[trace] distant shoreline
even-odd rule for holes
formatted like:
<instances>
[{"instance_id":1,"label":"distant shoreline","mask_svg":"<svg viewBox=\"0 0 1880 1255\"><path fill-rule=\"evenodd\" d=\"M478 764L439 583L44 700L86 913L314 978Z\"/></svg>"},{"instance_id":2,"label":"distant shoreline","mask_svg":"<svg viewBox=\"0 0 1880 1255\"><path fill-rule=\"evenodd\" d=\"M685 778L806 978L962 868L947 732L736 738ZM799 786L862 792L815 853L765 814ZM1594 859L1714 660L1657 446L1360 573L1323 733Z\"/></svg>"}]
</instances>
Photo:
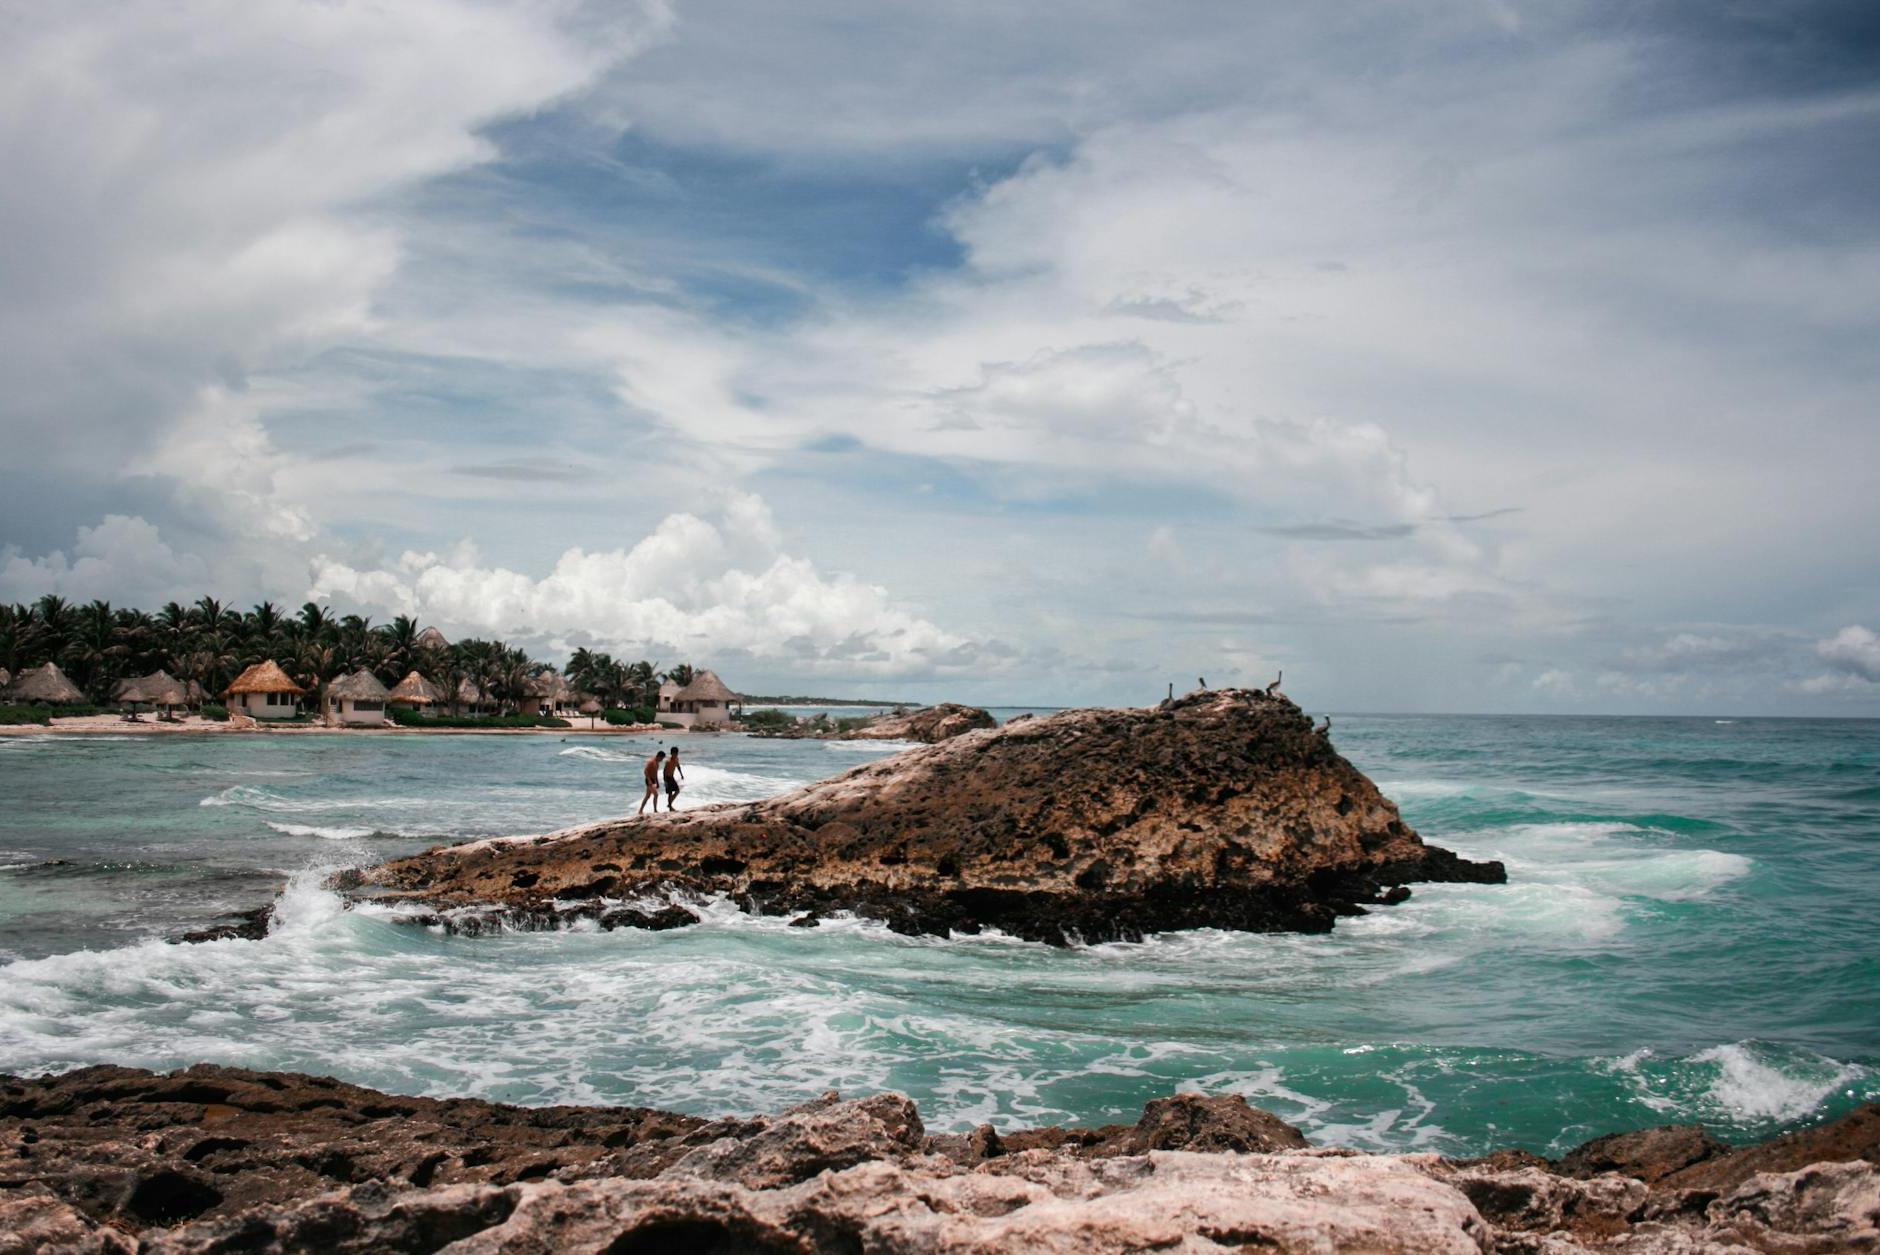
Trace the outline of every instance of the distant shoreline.
<instances>
[{"instance_id":1,"label":"distant shoreline","mask_svg":"<svg viewBox=\"0 0 1880 1255\"><path fill-rule=\"evenodd\" d=\"M862 699L823 698L802 696L778 697L769 696L747 697L740 698L741 706L750 707L892 707L900 706L921 707L932 703Z\"/></svg>"},{"instance_id":2,"label":"distant shoreline","mask_svg":"<svg viewBox=\"0 0 1880 1255\"><path fill-rule=\"evenodd\" d=\"M192 718L176 723L145 721L130 724L112 715L71 717L61 726L57 716L51 724L0 724L0 738L40 736L218 736L299 735L431 736L558 735L605 736L671 734L690 730L652 724L583 726L571 720L568 727L488 728L419 728L395 726L333 726L314 723L260 723L252 727L235 727L225 722ZM727 731L708 735L746 735Z\"/></svg>"}]
</instances>

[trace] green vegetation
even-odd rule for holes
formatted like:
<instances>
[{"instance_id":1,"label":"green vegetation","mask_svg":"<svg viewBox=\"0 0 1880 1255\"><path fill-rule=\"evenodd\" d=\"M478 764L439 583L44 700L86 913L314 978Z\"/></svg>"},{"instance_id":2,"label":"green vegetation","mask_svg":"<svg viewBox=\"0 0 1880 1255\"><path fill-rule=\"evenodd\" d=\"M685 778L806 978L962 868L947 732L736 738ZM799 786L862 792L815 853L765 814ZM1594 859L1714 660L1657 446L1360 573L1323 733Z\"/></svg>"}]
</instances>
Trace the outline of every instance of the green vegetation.
<instances>
[{"instance_id":1,"label":"green vegetation","mask_svg":"<svg viewBox=\"0 0 1880 1255\"><path fill-rule=\"evenodd\" d=\"M219 703L204 703L201 707L199 713L205 719L213 721L226 721L228 717L227 707Z\"/></svg>"},{"instance_id":2,"label":"green vegetation","mask_svg":"<svg viewBox=\"0 0 1880 1255\"><path fill-rule=\"evenodd\" d=\"M797 720L785 712L773 709L746 711L739 720L747 728L763 731L782 731L794 726Z\"/></svg>"},{"instance_id":3,"label":"green vegetation","mask_svg":"<svg viewBox=\"0 0 1880 1255\"><path fill-rule=\"evenodd\" d=\"M42 705L5 704L0 706L0 724L9 725L18 725L31 724L46 725L54 708Z\"/></svg>"},{"instance_id":4,"label":"green vegetation","mask_svg":"<svg viewBox=\"0 0 1880 1255\"><path fill-rule=\"evenodd\" d=\"M654 723L655 712L649 707L630 707L628 708L611 708L602 712L601 717L604 722L618 726Z\"/></svg>"},{"instance_id":5,"label":"green vegetation","mask_svg":"<svg viewBox=\"0 0 1880 1255\"><path fill-rule=\"evenodd\" d=\"M207 596L188 606L172 601L153 614L100 600L78 606L50 594L31 604L0 604L0 667L15 675L49 661L57 663L94 704L109 703L120 681L162 669L214 700L246 667L270 659L309 694L302 702L309 713L319 712L327 683L362 668L391 688L414 669L446 693L439 720L464 714L523 715L536 709L542 692L554 690L554 669L500 640L468 639L445 645L428 639L416 620L402 615L383 625L358 615L335 616L330 607L308 602L292 613L266 600L243 612ZM606 654L579 649L565 670L565 687L650 721L662 679L685 683L693 672L688 663L663 672L655 662L617 662ZM48 715L91 713L96 705L50 707ZM506 725L490 720L471 726L563 726L567 724Z\"/></svg>"},{"instance_id":6,"label":"green vegetation","mask_svg":"<svg viewBox=\"0 0 1880 1255\"><path fill-rule=\"evenodd\" d=\"M570 728L570 722L562 718L529 714L518 714L476 717L424 715L395 705L388 710L392 720L399 727L419 729L460 728Z\"/></svg>"}]
</instances>

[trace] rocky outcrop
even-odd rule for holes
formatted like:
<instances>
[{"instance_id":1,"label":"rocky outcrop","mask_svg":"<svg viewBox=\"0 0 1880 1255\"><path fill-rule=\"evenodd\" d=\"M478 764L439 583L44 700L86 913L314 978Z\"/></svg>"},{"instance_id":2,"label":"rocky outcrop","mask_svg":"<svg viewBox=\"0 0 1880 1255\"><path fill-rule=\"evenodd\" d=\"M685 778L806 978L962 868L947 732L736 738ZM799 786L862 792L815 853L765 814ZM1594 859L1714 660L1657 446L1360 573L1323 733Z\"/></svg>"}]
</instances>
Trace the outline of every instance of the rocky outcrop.
<instances>
[{"instance_id":1,"label":"rocky outcrop","mask_svg":"<svg viewBox=\"0 0 1880 1255\"><path fill-rule=\"evenodd\" d=\"M860 728L843 733L841 739L860 740L902 740L928 744L938 743L969 732L994 728L998 723L986 710L952 703L944 703L907 712L878 715Z\"/></svg>"},{"instance_id":2,"label":"rocky outcrop","mask_svg":"<svg viewBox=\"0 0 1880 1255\"><path fill-rule=\"evenodd\" d=\"M635 1108L523 1108L390 1096L328 1079L203 1066L165 1075L102 1066L43 1080L0 1079L0 1250L181 1253L302 1251L615 1252L919 1253L1192 1251L1567 1252L1831 1251L1869 1249L1880 1236L1880 1172L1861 1158L1749 1173L1727 1190L1705 1196L1609 1171L1578 1178L1532 1156L1471 1162L1308 1149L1295 1129L1233 1097L1180 1096L1151 1103L1136 1126L930 1136L912 1102L891 1093L846 1102L832 1093L776 1116L710 1121ZM1868 1145L1880 1106L1780 1142L1787 1148ZM1706 1155L1703 1163L1762 1163L1772 1144Z\"/></svg>"},{"instance_id":3,"label":"rocky outcrop","mask_svg":"<svg viewBox=\"0 0 1880 1255\"><path fill-rule=\"evenodd\" d=\"M1070 711L975 732L903 752L774 799L603 823L541 837L447 846L349 875L336 883L345 890L433 908L422 920L461 929L497 918L512 926L551 926L571 918L656 909L661 898L724 893L750 910L815 918L826 912L850 910L908 933L974 932L986 927L1041 941L1136 939L1156 931L1202 927L1263 931L1326 931L1337 917L1409 896L1405 885L1421 881L1501 882L1501 863L1474 863L1422 842L1370 780L1344 759L1293 702L1254 690L1197 693L1155 709Z\"/></svg>"}]
</instances>

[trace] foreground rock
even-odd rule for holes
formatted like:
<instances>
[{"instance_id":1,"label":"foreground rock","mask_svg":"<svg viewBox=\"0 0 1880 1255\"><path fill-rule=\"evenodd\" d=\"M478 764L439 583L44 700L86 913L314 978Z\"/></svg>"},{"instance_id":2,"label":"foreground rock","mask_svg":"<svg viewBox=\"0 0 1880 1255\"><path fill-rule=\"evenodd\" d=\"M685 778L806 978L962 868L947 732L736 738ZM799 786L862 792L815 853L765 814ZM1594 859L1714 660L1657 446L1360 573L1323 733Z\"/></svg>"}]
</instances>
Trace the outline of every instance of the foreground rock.
<instances>
[{"instance_id":1,"label":"foreground rock","mask_svg":"<svg viewBox=\"0 0 1880 1255\"><path fill-rule=\"evenodd\" d=\"M542 837L441 848L347 876L340 888L437 909L424 919L450 927L549 926L583 915L612 926L658 910L674 894L726 894L755 911L806 917L848 909L907 933L974 932L989 926L1041 941L1136 939L1156 931L1204 927L1260 931L1326 931L1338 917L1409 896L1403 885L1424 881L1502 882L1502 864L1470 862L1422 842L1373 783L1342 758L1293 702L1251 690L1203 692L1150 710L1081 710L1016 722L910 750L771 800L604 823Z\"/></svg>"},{"instance_id":2,"label":"foreground rock","mask_svg":"<svg viewBox=\"0 0 1880 1255\"><path fill-rule=\"evenodd\" d=\"M167 1075L103 1066L45 1080L0 1079L0 1251L272 1252L293 1250L503 1252L699 1251L924 1253L1189 1251L1572 1252L1871 1250L1880 1220L1880 1107L1758 1147L1709 1153L1701 1161L1725 1171L1714 1190L1690 1191L1609 1171L1581 1178L1532 1155L1455 1164L1430 1155L1377 1156L1309 1149L1295 1129L1233 1097L1180 1096L1151 1103L1136 1126L929 1136L913 1104L895 1094L843 1102L834 1093L774 1117L711 1121L633 1108L515 1108L469 1100L439 1101L391 1096L325 1079L203 1066ZM1811 1148L1835 1147L1845 1159L1784 1165ZM1687 1136L1634 1134L1636 1152Z\"/></svg>"}]
</instances>

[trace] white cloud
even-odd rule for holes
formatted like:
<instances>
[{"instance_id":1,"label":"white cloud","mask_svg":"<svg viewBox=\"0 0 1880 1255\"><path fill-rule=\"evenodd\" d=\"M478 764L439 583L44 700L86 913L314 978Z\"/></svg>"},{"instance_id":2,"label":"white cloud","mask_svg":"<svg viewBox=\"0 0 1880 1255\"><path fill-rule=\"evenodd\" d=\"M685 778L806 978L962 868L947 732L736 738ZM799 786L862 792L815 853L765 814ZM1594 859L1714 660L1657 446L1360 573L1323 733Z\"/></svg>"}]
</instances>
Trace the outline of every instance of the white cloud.
<instances>
[{"instance_id":1,"label":"white cloud","mask_svg":"<svg viewBox=\"0 0 1880 1255\"><path fill-rule=\"evenodd\" d=\"M191 599L202 594L209 574L204 563L190 555L178 555L160 534L159 529L141 517L112 514L94 526L80 528L70 557L58 549L38 559L25 557L13 546L0 551L0 601L29 601L50 593L78 602L102 599L124 604L151 606L173 598Z\"/></svg>"},{"instance_id":2,"label":"white cloud","mask_svg":"<svg viewBox=\"0 0 1880 1255\"><path fill-rule=\"evenodd\" d=\"M754 659L810 674L847 678L929 677L959 671L979 676L1009 664L1004 647L948 631L897 604L885 589L846 576L822 574L811 561L780 552L777 528L761 498L737 493L713 521L688 513L673 514L632 547L597 551L569 548L543 577L481 564L472 548L445 559L433 553L405 553L393 569L359 569L321 554L313 560L308 596L366 610L410 614L454 633L476 633L557 642L578 641L637 656Z\"/></svg>"},{"instance_id":3,"label":"white cloud","mask_svg":"<svg viewBox=\"0 0 1880 1255\"><path fill-rule=\"evenodd\" d=\"M1815 653L1840 675L1871 684L1880 684L1880 635L1861 625L1849 625L1831 637L1818 642L1815 647Z\"/></svg>"}]
</instances>

